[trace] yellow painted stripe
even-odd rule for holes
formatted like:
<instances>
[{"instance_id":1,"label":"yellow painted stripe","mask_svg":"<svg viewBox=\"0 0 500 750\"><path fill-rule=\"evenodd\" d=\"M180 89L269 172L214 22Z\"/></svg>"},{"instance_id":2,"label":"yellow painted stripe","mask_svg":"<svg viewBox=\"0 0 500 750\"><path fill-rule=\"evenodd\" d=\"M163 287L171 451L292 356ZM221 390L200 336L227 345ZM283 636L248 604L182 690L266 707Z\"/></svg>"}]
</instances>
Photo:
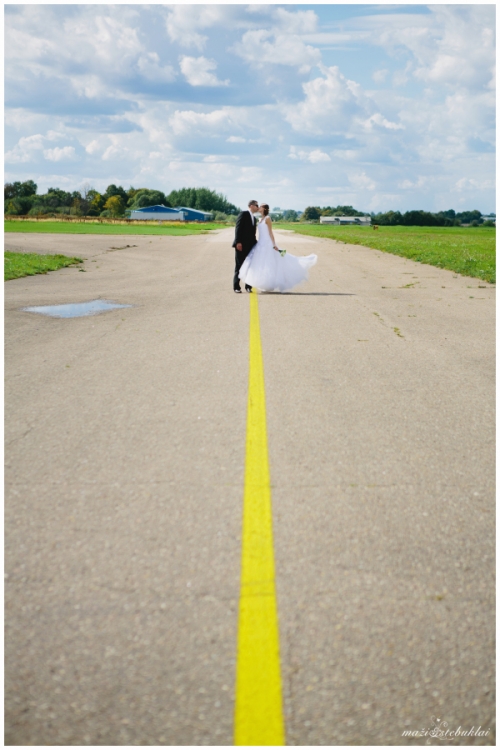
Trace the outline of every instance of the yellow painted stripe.
<instances>
[{"instance_id":1,"label":"yellow painted stripe","mask_svg":"<svg viewBox=\"0 0 500 750\"><path fill-rule=\"evenodd\" d=\"M285 744L280 667L278 619L275 586L271 499L267 441L264 379L257 295L253 292L250 296L250 361L243 521L241 586L239 612L234 745L252 745L273 746Z\"/></svg>"}]
</instances>

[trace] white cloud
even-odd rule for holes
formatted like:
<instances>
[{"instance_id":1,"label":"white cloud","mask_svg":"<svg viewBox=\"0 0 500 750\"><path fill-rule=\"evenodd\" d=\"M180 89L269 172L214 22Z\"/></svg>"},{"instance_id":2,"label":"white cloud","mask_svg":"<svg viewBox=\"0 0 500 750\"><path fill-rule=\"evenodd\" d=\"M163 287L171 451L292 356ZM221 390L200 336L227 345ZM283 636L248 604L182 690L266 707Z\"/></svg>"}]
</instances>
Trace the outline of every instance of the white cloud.
<instances>
[{"instance_id":1,"label":"white cloud","mask_svg":"<svg viewBox=\"0 0 500 750\"><path fill-rule=\"evenodd\" d=\"M383 83L386 79L387 75L389 71L386 69L382 69L375 71L372 75L372 79L377 83Z\"/></svg>"},{"instance_id":2,"label":"white cloud","mask_svg":"<svg viewBox=\"0 0 500 750\"><path fill-rule=\"evenodd\" d=\"M161 67L159 55L154 52L141 55L137 61L137 67L140 73L146 78L153 81L165 81L170 82L174 80L176 76L174 68L169 65Z\"/></svg>"},{"instance_id":3,"label":"white cloud","mask_svg":"<svg viewBox=\"0 0 500 750\"><path fill-rule=\"evenodd\" d=\"M106 135L103 141L103 146L104 150L101 156L96 151L96 155L100 162L109 162L109 165L103 165L104 171L109 172L122 164L128 169L128 165L134 165L134 169L138 167L142 168L146 160L150 158L151 146L150 139L142 139L138 140L136 132ZM168 145L165 151L168 152Z\"/></svg>"},{"instance_id":4,"label":"white cloud","mask_svg":"<svg viewBox=\"0 0 500 750\"><path fill-rule=\"evenodd\" d=\"M53 87L46 93L55 109L58 98L55 92L58 85L64 87L68 106L72 99L72 94L88 98L115 98L120 95L122 86L138 76L153 82L168 82L174 80L175 72L173 66L163 64L158 53L149 48L137 25L138 11L126 6L77 6L80 10L65 15L58 6L47 6L43 9L19 5L22 10L9 18L10 28L6 38L6 80L16 81L24 88L28 79L38 79L41 85L47 87L49 79Z\"/></svg>"},{"instance_id":5,"label":"white cloud","mask_svg":"<svg viewBox=\"0 0 500 750\"><path fill-rule=\"evenodd\" d=\"M55 183L52 171L65 172L58 183L74 190L87 178L100 190L110 183L156 186L165 189L186 184L209 185L243 206L254 193L276 206L303 208L315 194L330 202L350 203L362 209L470 207L492 210L495 142L493 61L494 8L490 6L426 6L414 14L395 6L389 14L374 6L370 16L329 6L329 23L321 22L327 10L296 10L289 6L66 6L30 5L6 12L6 180L35 179L40 188ZM320 63L323 47L330 60L334 53L336 66L327 68ZM359 78L345 74L357 53ZM301 71L312 70L301 90ZM233 152L240 161L231 162L227 154ZM256 188L265 183L266 197Z\"/></svg>"},{"instance_id":6,"label":"white cloud","mask_svg":"<svg viewBox=\"0 0 500 750\"><path fill-rule=\"evenodd\" d=\"M64 147L56 147L52 149L47 149L43 151L44 158L50 161L56 162L75 158L75 148L71 146L66 146Z\"/></svg>"},{"instance_id":7,"label":"white cloud","mask_svg":"<svg viewBox=\"0 0 500 750\"><path fill-rule=\"evenodd\" d=\"M85 15L66 19L63 25L63 33L57 41L63 45L58 51L58 56L62 54L68 59L79 60L88 59L89 47L92 51L93 62L96 61L114 71L122 69L127 66L145 51L139 38L137 29L127 24L125 19L119 18L114 9L109 10L99 9L95 15ZM73 44L67 44L70 39Z\"/></svg>"},{"instance_id":8,"label":"white cloud","mask_svg":"<svg viewBox=\"0 0 500 750\"><path fill-rule=\"evenodd\" d=\"M400 124L395 123L388 120L379 113L376 113L365 121L364 126L369 130L373 129L373 125L377 125L386 129L391 130L399 130L404 128L404 126Z\"/></svg>"},{"instance_id":9,"label":"white cloud","mask_svg":"<svg viewBox=\"0 0 500 750\"><path fill-rule=\"evenodd\" d=\"M102 160L107 161L120 156L120 149L116 145L112 144L113 145L108 146L102 155Z\"/></svg>"},{"instance_id":10,"label":"white cloud","mask_svg":"<svg viewBox=\"0 0 500 750\"><path fill-rule=\"evenodd\" d=\"M208 38L200 34L194 30L195 26L192 20L192 10L190 6L185 6L179 5L174 8L172 13L170 13L166 21L167 32L172 42L179 42L182 46L189 47L195 47L201 51L204 47Z\"/></svg>"},{"instance_id":11,"label":"white cloud","mask_svg":"<svg viewBox=\"0 0 500 750\"><path fill-rule=\"evenodd\" d=\"M375 41L392 52L403 47L413 54L412 72L416 79L424 82L476 90L481 87L490 85L494 75L495 53L494 26L494 6L470 4L461 6L455 5L438 5L430 6L432 13L415 17L414 24L410 23L408 16L402 15L395 24L385 16L381 16L373 31ZM387 22L384 27L380 22L385 18Z\"/></svg>"},{"instance_id":12,"label":"white cloud","mask_svg":"<svg viewBox=\"0 0 500 750\"><path fill-rule=\"evenodd\" d=\"M331 194L347 190L352 189L350 186L343 184L342 185L323 187L317 187L315 192L322 194Z\"/></svg>"},{"instance_id":13,"label":"white cloud","mask_svg":"<svg viewBox=\"0 0 500 750\"><path fill-rule=\"evenodd\" d=\"M219 133L229 127L234 127L235 121L235 113L227 108L206 113L198 112L191 110L176 110L170 119L169 123L174 134L179 135L183 135L187 133Z\"/></svg>"},{"instance_id":14,"label":"white cloud","mask_svg":"<svg viewBox=\"0 0 500 750\"><path fill-rule=\"evenodd\" d=\"M14 107L10 108L6 108L4 115L4 123L5 127L10 127L18 131L27 127L28 127L32 130L37 130L40 118L37 114L28 111L27 108L21 107Z\"/></svg>"},{"instance_id":15,"label":"white cloud","mask_svg":"<svg viewBox=\"0 0 500 750\"><path fill-rule=\"evenodd\" d=\"M198 30L208 28L216 24L225 22L224 13L224 8L219 6L203 5L194 6L192 5L177 5L169 9L166 20L166 28L171 41L176 42L185 47L194 47L201 51L205 47L208 37L199 33Z\"/></svg>"},{"instance_id":16,"label":"white cloud","mask_svg":"<svg viewBox=\"0 0 500 750\"><path fill-rule=\"evenodd\" d=\"M262 168L258 167L251 166L249 167L243 167L238 171L239 175L236 182L243 183L251 183L255 186L256 185L262 184L263 178L263 172Z\"/></svg>"},{"instance_id":17,"label":"white cloud","mask_svg":"<svg viewBox=\"0 0 500 750\"><path fill-rule=\"evenodd\" d=\"M344 46L350 43L370 43L370 32L343 32L320 32L315 33L303 34L303 41L308 43L329 46L334 45L340 48L340 45Z\"/></svg>"},{"instance_id":18,"label":"white cloud","mask_svg":"<svg viewBox=\"0 0 500 750\"><path fill-rule=\"evenodd\" d=\"M493 92L485 91L476 94L458 91L437 102L433 96L407 101L398 114L407 132L408 143L420 163L436 164L447 162L451 163L468 155L475 159L479 169L479 154L471 152L469 142L473 136L493 151L495 143L495 135L494 118L495 104Z\"/></svg>"},{"instance_id":19,"label":"white cloud","mask_svg":"<svg viewBox=\"0 0 500 750\"><path fill-rule=\"evenodd\" d=\"M443 83L453 86L472 88L488 85L494 74L495 48L493 28L484 28L482 23L478 24L478 17L481 18L482 14L479 6L472 6L472 10L463 17L445 6L434 10L439 20L446 20L446 28L441 38L432 46L420 45L415 51L419 64L415 72L415 76L426 82ZM464 56L468 61L464 66Z\"/></svg>"},{"instance_id":20,"label":"white cloud","mask_svg":"<svg viewBox=\"0 0 500 750\"><path fill-rule=\"evenodd\" d=\"M331 160L328 154L318 149L314 149L316 150L311 151L308 158L311 163L330 162Z\"/></svg>"},{"instance_id":21,"label":"white cloud","mask_svg":"<svg viewBox=\"0 0 500 750\"><path fill-rule=\"evenodd\" d=\"M291 146L290 151L288 155L289 158L298 160L307 161L311 163L330 162L331 160L330 156L324 152L319 149L315 149L310 151L300 150L293 146Z\"/></svg>"},{"instance_id":22,"label":"white cloud","mask_svg":"<svg viewBox=\"0 0 500 750\"><path fill-rule=\"evenodd\" d=\"M344 160L351 161L359 160L361 157L361 151L356 149L334 149L332 155L337 158Z\"/></svg>"},{"instance_id":23,"label":"white cloud","mask_svg":"<svg viewBox=\"0 0 500 750\"><path fill-rule=\"evenodd\" d=\"M5 161L11 163L25 163L31 161L35 153L43 149L45 137L39 134L29 136L20 138L16 146L5 154Z\"/></svg>"},{"instance_id":24,"label":"white cloud","mask_svg":"<svg viewBox=\"0 0 500 750\"><path fill-rule=\"evenodd\" d=\"M236 183L242 172L241 168L236 164L222 160L216 161L193 161L186 159L180 158L169 163L168 168L175 180L182 178L184 185L202 186L213 185L220 189L225 185ZM225 188L221 192L226 192Z\"/></svg>"},{"instance_id":25,"label":"white cloud","mask_svg":"<svg viewBox=\"0 0 500 750\"><path fill-rule=\"evenodd\" d=\"M231 50L248 62L260 67L266 64L277 64L298 67L300 72L307 72L315 65L321 62L321 54L319 50L304 43L298 35L277 33L266 29L247 31L238 43Z\"/></svg>"},{"instance_id":26,"label":"white cloud","mask_svg":"<svg viewBox=\"0 0 500 750\"><path fill-rule=\"evenodd\" d=\"M461 192L467 189L478 189L482 190L489 189L494 189L495 185L495 180L479 180L467 178L464 177L457 181L454 187L454 191Z\"/></svg>"},{"instance_id":27,"label":"white cloud","mask_svg":"<svg viewBox=\"0 0 500 750\"><path fill-rule=\"evenodd\" d=\"M338 66L327 68L321 64L322 77L318 77L302 85L306 97L301 103L287 108L286 118L296 131L319 134L324 133L347 133L355 117L365 120L373 108L371 101L365 96L359 84L347 78L341 74Z\"/></svg>"},{"instance_id":28,"label":"white cloud","mask_svg":"<svg viewBox=\"0 0 500 750\"><path fill-rule=\"evenodd\" d=\"M361 172L356 174L348 175L348 178L352 185L359 189L373 191L377 186L374 180L367 176L365 172Z\"/></svg>"},{"instance_id":29,"label":"white cloud","mask_svg":"<svg viewBox=\"0 0 500 750\"><path fill-rule=\"evenodd\" d=\"M94 139L85 147L86 152L91 155L95 153L101 149L100 145L98 140Z\"/></svg>"},{"instance_id":30,"label":"white cloud","mask_svg":"<svg viewBox=\"0 0 500 750\"><path fill-rule=\"evenodd\" d=\"M211 71L217 70L217 63L213 60L202 57L195 58L187 56L180 57L180 64L181 70L189 84L193 86L227 86L230 80L221 81Z\"/></svg>"},{"instance_id":31,"label":"white cloud","mask_svg":"<svg viewBox=\"0 0 500 750\"><path fill-rule=\"evenodd\" d=\"M409 76L403 71L396 71L392 77L392 82L393 86L398 87L403 86L409 81Z\"/></svg>"},{"instance_id":32,"label":"white cloud","mask_svg":"<svg viewBox=\"0 0 500 750\"><path fill-rule=\"evenodd\" d=\"M406 179L398 182L398 187L402 189L407 190L411 189L412 190L419 189L425 186L429 179L423 176L418 176L417 180L411 181L413 180Z\"/></svg>"},{"instance_id":33,"label":"white cloud","mask_svg":"<svg viewBox=\"0 0 500 750\"><path fill-rule=\"evenodd\" d=\"M240 159L236 156L230 156L224 155L226 156L214 155L208 155L203 158L203 163L215 164L219 164L237 161Z\"/></svg>"},{"instance_id":34,"label":"white cloud","mask_svg":"<svg viewBox=\"0 0 500 750\"><path fill-rule=\"evenodd\" d=\"M283 8L277 8L273 13L276 28L276 32L282 35L289 34L297 34L301 35L315 32L317 28L318 18L315 12L311 10L303 11L294 11L290 12Z\"/></svg>"},{"instance_id":35,"label":"white cloud","mask_svg":"<svg viewBox=\"0 0 500 750\"><path fill-rule=\"evenodd\" d=\"M68 76L68 80L70 87L77 96L89 99L96 99L116 96L116 90L110 91L108 84L97 74L88 74L84 73L79 75L72 75Z\"/></svg>"}]
</instances>

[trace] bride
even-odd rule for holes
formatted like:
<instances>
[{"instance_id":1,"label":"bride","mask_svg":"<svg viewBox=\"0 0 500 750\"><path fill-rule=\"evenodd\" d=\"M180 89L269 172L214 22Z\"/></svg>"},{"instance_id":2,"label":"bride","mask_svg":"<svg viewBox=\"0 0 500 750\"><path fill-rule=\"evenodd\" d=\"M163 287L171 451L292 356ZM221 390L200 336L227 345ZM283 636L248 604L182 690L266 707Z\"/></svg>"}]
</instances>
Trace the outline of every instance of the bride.
<instances>
[{"instance_id":1,"label":"bride","mask_svg":"<svg viewBox=\"0 0 500 750\"><path fill-rule=\"evenodd\" d=\"M239 272L239 277L244 283L259 290L268 292L277 291L281 292L288 291L308 278L308 271L317 261L317 255L313 254L300 257L286 253L282 255L275 241L272 229L272 223L269 213L269 207L266 203L259 207L261 218L258 224L259 236L258 240L244 261Z\"/></svg>"}]
</instances>

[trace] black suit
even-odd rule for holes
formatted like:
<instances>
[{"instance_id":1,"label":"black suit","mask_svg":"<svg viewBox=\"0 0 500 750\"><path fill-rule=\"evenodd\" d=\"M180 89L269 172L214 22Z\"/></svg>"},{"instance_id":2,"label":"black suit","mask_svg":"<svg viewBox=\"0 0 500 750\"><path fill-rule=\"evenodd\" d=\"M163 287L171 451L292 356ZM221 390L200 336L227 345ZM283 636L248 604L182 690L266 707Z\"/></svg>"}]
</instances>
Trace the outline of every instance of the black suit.
<instances>
[{"instance_id":1,"label":"black suit","mask_svg":"<svg viewBox=\"0 0 500 750\"><path fill-rule=\"evenodd\" d=\"M253 248L257 241L256 236L256 220L250 215L250 211L246 210L239 214L236 222L235 231L235 238L232 246L235 248L235 271L233 281L233 289L240 289L239 271L245 259ZM238 252L236 245L241 243L243 249Z\"/></svg>"}]
</instances>

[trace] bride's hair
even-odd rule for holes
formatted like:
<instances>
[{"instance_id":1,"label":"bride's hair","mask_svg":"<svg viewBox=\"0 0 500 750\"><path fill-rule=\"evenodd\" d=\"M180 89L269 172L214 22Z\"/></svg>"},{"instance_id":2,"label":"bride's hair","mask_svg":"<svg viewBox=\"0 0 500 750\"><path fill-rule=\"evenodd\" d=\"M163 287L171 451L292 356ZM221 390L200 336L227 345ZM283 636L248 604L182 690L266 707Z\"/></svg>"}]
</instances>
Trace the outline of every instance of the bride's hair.
<instances>
[{"instance_id":1,"label":"bride's hair","mask_svg":"<svg viewBox=\"0 0 500 750\"><path fill-rule=\"evenodd\" d=\"M269 205L267 204L262 204L261 207L263 209L262 213L264 217L268 215L269 213Z\"/></svg>"}]
</instances>

